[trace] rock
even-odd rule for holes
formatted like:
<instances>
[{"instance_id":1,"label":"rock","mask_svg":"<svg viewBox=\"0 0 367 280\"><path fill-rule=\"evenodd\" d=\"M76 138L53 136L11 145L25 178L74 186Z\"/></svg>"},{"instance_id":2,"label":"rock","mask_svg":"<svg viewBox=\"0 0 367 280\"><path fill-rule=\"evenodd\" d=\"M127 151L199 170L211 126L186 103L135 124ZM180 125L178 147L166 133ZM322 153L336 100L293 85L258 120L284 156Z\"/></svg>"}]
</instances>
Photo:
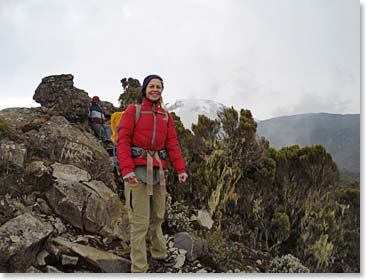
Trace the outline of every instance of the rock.
<instances>
[{"instance_id":1,"label":"rock","mask_svg":"<svg viewBox=\"0 0 367 280\"><path fill-rule=\"evenodd\" d=\"M31 174L35 176L36 177L41 177L45 174L51 173L50 172L50 168L46 167L43 161L33 161L26 166L26 173L30 175Z\"/></svg>"},{"instance_id":2,"label":"rock","mask_svg":"<svg viewBox=\"0 0 367 280\"><path fill-rule=\"evenodd\" d=\"M192 261L200 257L203 251L203 241L199 238L191 236L189 233L185 232L181 232L174 235L174 246L177 248L181 249L185 249L187 252L186 256L189 261Z\"/></svg>"},{"instance_id":3,"label":"rock","mask_svg":"<svg viewBox=\"0 0 367 280\"><path fill-rule=\"evenodd\" d=\"M12 270L17 269L21 270L26 268L36 260L36 257L44 241L53 231L52 226L44 223L30 214L26 213L7 222L0 227L0 270L3 269ZM18 237L17 242L13 242L14 237L11 240L10 236L14 236Z\"/></svg>"},{"instance_id":4,"label":"rock","mask_svg":"<svg viewBox=\"0 0 367 280\"><path fill-rule=\"evenodd\" d=\"M208 212L209 211L203 210L199 210L198 213L197 222L202 226L206 228L211 229L214 223Z\"/></svg>"},{"instance_id":5,"label":"rock","mask_svg":"<svg viewBox=\"0 0 367 280\"><path fill-rule=\"evenodd\" d=\"M176 264L172 267L178 269L179 269L184 265L186 257L184 256L186 255L178 255L176 258Z\"/></svg>"},{"instance_id":6,"label":"rock","mask_svg":"<svg viewBox=\"0 0 367 280\"><path fill-rule=\"evenodd\" d=\"M47 215L52 215L53 213L51 208L50 208L45 200L41 198L37 198L36 201L39 206L41 212Z\"/></svg>"},{"instance_id":7,"label":"rock","mask_svg":"<svg viewBox=\"0 0 367 280\"><path fill-rule=\"evenodd\" d=\"M209 272L205 269L201 269L197 271L195 272L197 273L207 273Z\"/></svg>"},{"instance_id":8,"label":"rock","mask_svg":"<svg viewBox=\"0 0 367 280\"><path fill-rule=\"evenodd\" d=\"M56 217L55 220L56 221L52 223L53 226L59 234L61 234L65 232L67 231L65 230L67 230L65 226L61 220L60 218Z\"/></svg>"},{"instance_id":9,"label":"rock","mask_svg":"<svg viewBox=\"0 0 367 280\"><path fill-rule=\"evenodd\" d=\"M63 272L52 266L48 265L46 267L46 272L49 273L63 273Z\"/></svg>"},{"instance_id":10,"label":"rock","mask_svg":"<svg viewBox=\"0 0 367 280\"><path fill-rule=\"evenodd\" d=\"M67 255L63 255L61 256L62 264L63 265L71 265L75 266L78 262L79 258L77 257L75 257Z\"/></svg>"},{"instance_id":11,"label":"rock","mask_svg":"<svg viewBox=\"0 0 367 280\"><path fill-rule=\"evenodd\" d=\"M36 259L37 259L37 265L41 266L45 266L46 264L46 260L45 260L49 254L46 250L43 250L39 252Z\"/></svg>"},{"instance_id":12,"label":"rock","mask_svg":"<svg viewBox=\"0 0 367 280\"><path fill-rule=\"evenodd\" d=\"M53 172L52 171L52 176L54 177L58 180L79 182L86 181L86 182L91 180L91 178L90 174L86 171L75 166L70 164L61 164L57 162L51 165Z\"/></svg>"},{"instance_id":13,"label":"rock","mask_svg":"<svg viewBox=\"0 0 367 280\"><path fill-rule=\"evenodd\" d=\"M27 148L29 153L37 155L37 157L46 159L51 163L56 162L64 164L70 164L88 172L95 179L102 181L111 189L117 189L113 176L113 170L114 166L113 159L109 155L103 146L94 135L70 123L63 116L54 116L42 124L38 131L34 130L27 132L29 138Z\"/></svg>"},{"instance_id":14,"label":"rock","mask_svg":"<svg viewBox=\"0 0 367 280\"><path fill-rule=\"evenodd\" d=\"M299 259L290 254L284 256L275 258L271 261L269 271L267 272L274 273L309 273L310 271L308 268L303 265L302 264ZM255 269L258 270L258 268Z\"/></svg>"},{"instance_id":15,"label":"rock","mask_svg":"<svg viewBox=\"0 0 367 280\"><path fill-rule=\"evenodd\" d=\"M130 271L131 262L128 260L107 252L99 250L95 248L75 243L73 243L59 237L57 238L53 238L52 242L68 248L83 258L87 261L100 269L104 272L119 273L124 273Z\"/></svg>"},{"instance_id":16,"label":"rock","mask_svg":"<svg viewBox=\"0 0 367 280\"><path fill-rule=\"evenodd\" d=\"M99 181L82 182L72 181L65 181L60 178L53 184L50 190L46 193L47 198L52 209L56 213L75 227L91 232L98 233L106 237L117 238L124 240L128 240L128 221L127 210L116 193L107 188L103 182ZM77 179L72 176L71 179Z\"/></svg>"},{"instance_id":17,"label":"rock","mask_svg":"<svg viewBox=\"0 0 367 280\"><path fill-rule=\"evenodd\" d=\"M32 266L31 266L24 272L29 273L42 273L42 271L41 271L36 268Z\"/></svg>"},{"instance_id":18,"label":"rock","mask_svg":"<svg viewBox=\"0 0 367 280\"><path fill-rule=\"evenodd\" d=\"M64 75L54 75L43 78L36 90L33 99L44 107L48 108L53 114L64 116L67 119L72 122L82 122L88 118L88 110L90 105L91 99L86 92L75 87L73 81L73 75L69 74Z\"/></svg>"},{"instance_id":19,"label":"rock","mask_svg":"<svg viewBox=\"0 0 367 280\"><path fill-rule=\"evenodd\" d=\"M33 190L37 190L42 192L46 191L53 181L51 168L46 166L44 162L42 161L33 161L33 162L26 164L25 170L26 180L29 184L33 186ZM47 162L47 160L44 161Z\"/></svg>"},{"instance_id":20,"label":"rock","mask_svg":"<svg viewBox=\"0 0 367 280\"><path fill-rule=\"evenodd\" d=\"M0 141L0 162L8 164L12 164L21 168L25 167L24 166L24 163L27 152L26 146L23 144L16 143L16 142L5 139L4 139Z\"/></svg>"}]
</instances>

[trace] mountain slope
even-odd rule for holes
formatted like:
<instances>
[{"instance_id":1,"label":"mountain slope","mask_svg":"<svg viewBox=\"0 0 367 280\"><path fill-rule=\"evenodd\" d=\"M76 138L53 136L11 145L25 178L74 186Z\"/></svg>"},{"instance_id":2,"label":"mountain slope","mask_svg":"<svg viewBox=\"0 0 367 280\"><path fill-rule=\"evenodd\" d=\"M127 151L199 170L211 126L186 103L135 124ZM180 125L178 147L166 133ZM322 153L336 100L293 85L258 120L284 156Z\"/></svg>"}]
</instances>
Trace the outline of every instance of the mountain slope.
<instances>
[{"instance_id":1,"label":"mountain slope","mask_svg":"<svg viewBox=\"0 0 367 280\"><path fill-rule=\"evenodd\" d=\"M349 114L345 115L321 113L315 113L313 114L308 114L280 117L258 122L258 128L257 132L259 136L264 136L270 143L272 147L279 148L296 144L303 146L307 146L317 144L323 144L330 153L340 169L344 169L354 173L359 173L360 165L360 114Z\"/></svg>"},{"instance_id":2,"label":"mountain slope","mask_svg":"<svg viewBox=\"0 0 367 280\"><path fill-rule=\"evenodd\" d=\"M176 101L173 105L168 105L167 108L170 112L176 113L180 118L186 128L191 129L192 123L197 123L199 115L204 115L212 119L217 119L217 112L227 107L222 104L211 100L199 99L185 99Z\"/></svg>"}]
</instances>

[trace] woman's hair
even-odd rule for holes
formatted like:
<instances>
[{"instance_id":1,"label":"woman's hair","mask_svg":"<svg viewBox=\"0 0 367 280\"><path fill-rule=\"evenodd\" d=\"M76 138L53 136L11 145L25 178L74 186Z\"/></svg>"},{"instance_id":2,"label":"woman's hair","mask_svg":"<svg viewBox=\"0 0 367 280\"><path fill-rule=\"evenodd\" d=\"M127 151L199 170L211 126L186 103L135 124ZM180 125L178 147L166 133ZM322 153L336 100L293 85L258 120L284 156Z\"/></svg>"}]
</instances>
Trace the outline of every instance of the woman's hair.
<instances>
[{"instance_id":1,"label":"woman's hair","mask_svg":"<svg viewBox=\"0 0 367 280\"><path fill-rule=\"evenodd\" d=\"M160 98L160 103L161 107L163 110L168 112L168 110L165 106L162 95Z\"/></svg>"}]
</instances>

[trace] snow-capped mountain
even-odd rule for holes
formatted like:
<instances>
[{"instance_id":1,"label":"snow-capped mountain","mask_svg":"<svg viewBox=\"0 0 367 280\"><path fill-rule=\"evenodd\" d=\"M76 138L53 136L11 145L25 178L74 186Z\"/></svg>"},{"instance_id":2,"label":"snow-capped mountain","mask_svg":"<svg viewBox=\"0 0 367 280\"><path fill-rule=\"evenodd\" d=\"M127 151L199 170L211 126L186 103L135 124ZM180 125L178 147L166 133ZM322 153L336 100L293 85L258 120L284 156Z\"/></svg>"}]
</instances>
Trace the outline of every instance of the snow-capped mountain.
<instances>
[{"instance_id":1,"label":"snow-capped mountain","mask_svg":"<svg viewBox=\"0 0 367 280\"><path fill-rule=\"evenodd\" d=\"M168 104L167 108L170 112L174 112L180 117L182 122L186 128L191 129L192 122L193 123L197 124L199 114L200 115L204 115L212 119L216 119L218 111L220 111L227 107L222 104L211 100L201 99L184 99L182 100L177 100L174 104L170 105Z\"/></svg>"}]
</instances>

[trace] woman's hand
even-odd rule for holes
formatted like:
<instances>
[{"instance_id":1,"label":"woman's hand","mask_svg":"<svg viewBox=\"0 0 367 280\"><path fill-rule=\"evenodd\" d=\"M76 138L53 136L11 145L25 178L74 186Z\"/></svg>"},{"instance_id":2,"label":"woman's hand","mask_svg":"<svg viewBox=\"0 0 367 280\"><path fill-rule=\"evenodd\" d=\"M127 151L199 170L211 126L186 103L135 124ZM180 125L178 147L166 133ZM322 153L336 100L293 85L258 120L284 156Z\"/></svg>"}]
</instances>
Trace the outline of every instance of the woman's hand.
<instances>
[{"instance_id":1,"label":"woman's hand","mask_svg":"<svg viewBox=\"0 0 367 280\"><path fill-rule=\"evenodd\" d=\"M179 183L184 183L186 180L188 176L185 174L183 175L181 175L178 177Z\"/></svg>"},{"instance_id":2,"label":"woman's hand","mask_svg":"<svg viewBox=\"0 0 367 280\"><path fill-rule=\"evenodd\" d=\"M136 177L137 176L133 176L129 177L126 179L128 183L134 184L139 182L138 181Z\"/></svg>"}]
</instances>

